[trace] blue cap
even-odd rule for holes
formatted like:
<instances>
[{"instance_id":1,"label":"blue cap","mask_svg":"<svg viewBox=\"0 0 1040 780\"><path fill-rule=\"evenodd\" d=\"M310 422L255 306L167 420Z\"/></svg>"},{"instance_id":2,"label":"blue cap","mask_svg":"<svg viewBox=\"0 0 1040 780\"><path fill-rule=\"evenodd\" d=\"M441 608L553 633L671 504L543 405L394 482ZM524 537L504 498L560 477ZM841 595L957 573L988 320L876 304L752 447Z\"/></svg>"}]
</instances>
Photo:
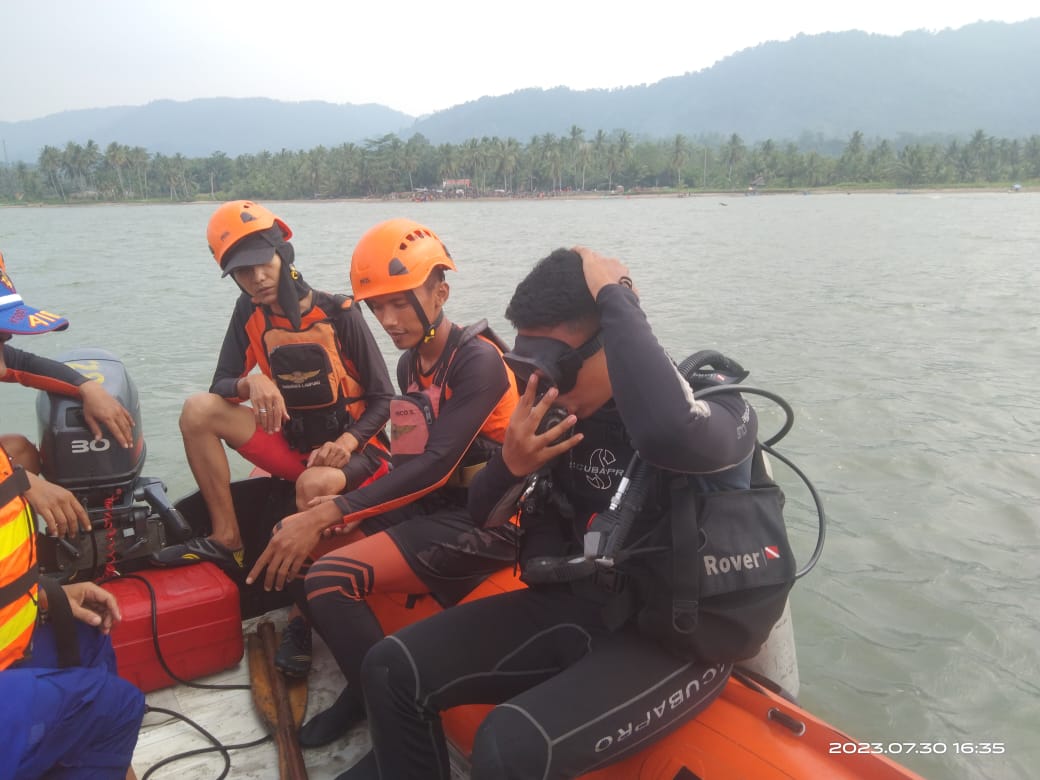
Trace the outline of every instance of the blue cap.
<instances>
[{"instance_id":1,"label":"blue cap","mask_svg":"<svg viewBox=\"0 0 1040 780\"><path fill-rule=\"evenodd\" d=\"M0 332L22 335L30 335L66 329L69 325L68 320L61 316L44 310L37 309L26 304L17 292L13 282L7 272L2 253L0 253Z\"/></svg>"}]
</instances>

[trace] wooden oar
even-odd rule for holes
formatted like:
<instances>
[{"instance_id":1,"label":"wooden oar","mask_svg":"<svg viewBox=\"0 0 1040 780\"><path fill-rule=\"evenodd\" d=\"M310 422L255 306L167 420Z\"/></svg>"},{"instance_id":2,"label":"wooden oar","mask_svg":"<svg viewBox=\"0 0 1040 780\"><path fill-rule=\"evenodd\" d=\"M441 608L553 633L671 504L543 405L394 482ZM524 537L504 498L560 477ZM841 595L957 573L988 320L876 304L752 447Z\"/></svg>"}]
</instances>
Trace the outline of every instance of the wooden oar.
<instances>
[{"instance_id":1,"label":"wooden oar","mask_svg":"<svg viewBox=\"0 0 1040 780\"><path fill-rule=\"evenodd\" d=\"M265 620L258 624L256 632L247 636L247 644L252 692L255 706L266 724L274 733L279 757L279 776L281 780L307 780L307 773L298 739L298 732L305 713L307 697L307 679L289 679L276 669L274 662L278 639L272 622Z\"/></svg>"}]
</instances>

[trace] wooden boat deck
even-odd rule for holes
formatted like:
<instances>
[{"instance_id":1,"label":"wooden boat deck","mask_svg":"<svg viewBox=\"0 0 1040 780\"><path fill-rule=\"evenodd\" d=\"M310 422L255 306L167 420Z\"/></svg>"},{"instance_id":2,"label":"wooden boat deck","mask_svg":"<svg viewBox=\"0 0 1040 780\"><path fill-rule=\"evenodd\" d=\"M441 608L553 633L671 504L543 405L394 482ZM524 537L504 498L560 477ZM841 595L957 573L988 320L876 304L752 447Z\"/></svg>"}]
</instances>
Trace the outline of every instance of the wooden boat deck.
<instances>
[{"instance_id":1,"label":"wooden boat deck","mask_svg":"<svg viewBox=\"0 0 1040 780\"><path fill-rule=\"evenodd\" d=\"M255 709L250 690L212 690L179 685L148 693L148 705L182 713L204 728L226 746L253 742L268 733ZM261 745L231 751L231 771L224 775L225 762L220 753L215 751L172 762L149 775L149 780L214 780L222 776L238 780L271 780L277 777L277 750L272 740ZM205 737L185 723L162 713L148 713L145 718L134 755L133 766L140 780L150 768L169 756L210 746ZM367 728L362 724L328 746L303 750L309 780L332 780L359 761L371 747ZM790 613L786 609L754 668L772 679L782 680L795 692L798 688L798 675ZM324 641L314 632L313 666L308 681L308 698L306 720L332 704L342 690L344 679ZM244 656L235 667L192 682L215 685L249 685L248 661ZM243 622L244 636L253 633L259 620L270 619L279 631L285 628L289 607L283 607ZM453 780L466 780L465 760L453 754ZM402 622L408 613L402 602L395 622ZM484 583L478 591L494 587L493 583ZM395 600L381 606L390 612Z\"/></svg>"},{"instance_id":2,"label":"wooden boat deck","mask_svg":"<svg viewBox=\"0 0 1040 780\"><path fill-rule=\"evenodd\" d=\"M176 711L189 717L226 745L248 743L264 736L268 731L254 709L251 691L245 690L210 690L178 685L149 693L146 698L148 705ZM154 765L172 755L205 747L211 743L185 723L161 713L148 713L145 718L134 755L133 766L140 779ZM332 780L359 760L371 747L367 730L363 724L350 731L346 736L326 747L304 750L309 780ZM309 681L307 718L332 704L343 685L343 677L323 641L315 633L313 666ZM271 780L277 776L277 752L273 740L259 746L231 751L231 771L225 776L236 780ZM218 751L174 761L149 775L152 780L216 780L224 770L225 762ZM197 683L227 685L249 685L248 661L244 656L239 664L223 672L193 681ZM260 619L271 619L279 630L284 629L288 608L283 608L243 623L244 634L252 632Z\"/></svg>"}]
</instances>

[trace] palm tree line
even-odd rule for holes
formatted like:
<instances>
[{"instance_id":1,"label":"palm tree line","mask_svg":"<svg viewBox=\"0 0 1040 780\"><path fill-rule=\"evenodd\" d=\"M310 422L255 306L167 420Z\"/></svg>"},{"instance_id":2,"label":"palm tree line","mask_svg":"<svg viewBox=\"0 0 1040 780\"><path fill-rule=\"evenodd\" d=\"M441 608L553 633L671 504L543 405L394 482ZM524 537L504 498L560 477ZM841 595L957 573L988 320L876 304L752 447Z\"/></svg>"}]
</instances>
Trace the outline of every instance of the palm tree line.
<instances>
[{"instance_id":1,"label":"palm tree line","mask_svg":"<svg viewBox=\"0 0 1040 780\"><path fill-rule=\"evenodd\" d=\"M112 142L103 150L91 139L82 145L70 140L63 149L45 145L35 165L22 162L0 168L0 200L28 202L190 200L242 198L275 199L358 198L436 192L448 180L469 180L464 195L532 196L572 191L667 189L681 192L740 190L750 187L779 190L850 186L905 187L991 185L1040 180L1040 135L1023 140L992 138L979 129L967 141L869 140L855 131L846 142L825 142L821 137L779 143L769 140L747 145L736 132L727 138L692 138L679 134L670 139L638 139L624 130L589 135L574 125L566 135L542 134L524 144L512 138L491 137L434 145L419 133L406 140L392 134L329 148L244 154L231 158L219 151L203 159L161 154Z\"/></svg>"}]
</instances>

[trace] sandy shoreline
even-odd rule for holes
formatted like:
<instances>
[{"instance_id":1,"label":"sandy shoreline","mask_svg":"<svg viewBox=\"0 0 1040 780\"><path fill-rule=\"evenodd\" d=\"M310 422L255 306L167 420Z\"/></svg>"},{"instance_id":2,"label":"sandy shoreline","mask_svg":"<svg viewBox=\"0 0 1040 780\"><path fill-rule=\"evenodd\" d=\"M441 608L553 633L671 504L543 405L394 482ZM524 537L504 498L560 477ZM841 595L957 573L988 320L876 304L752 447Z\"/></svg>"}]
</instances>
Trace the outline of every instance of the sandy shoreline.
<instances>
[{"instance_id":1,"label":"sandy shoreline","mask_svg":"<svg viewBox=\"0 0 1040 780\"><path fill-rule=\"evenodd\" d=\"M287 203L355 203L418 202L430 204L437 203L517 201L600 200L667 198L715 198L829 195L930 195L977 194L1024 194L1035 190L1024 187L1018 190L1007 187L890 188L840 188L834 187L800 190L759 190L752 192L741 190L724 190L677 192L637 191L620 193L596 192L565 192L532 196L488 196L433 198L426 200L405 197L385 197L308 199L271 199L270 202ZM0 208L38 208L88 206L120 206L187 205L219 203L224 201L199 198L191 201L152 200L144 201L120 201L78 200L64 203L50 202L0 202Z\"/></svg>"}]
</instances>

